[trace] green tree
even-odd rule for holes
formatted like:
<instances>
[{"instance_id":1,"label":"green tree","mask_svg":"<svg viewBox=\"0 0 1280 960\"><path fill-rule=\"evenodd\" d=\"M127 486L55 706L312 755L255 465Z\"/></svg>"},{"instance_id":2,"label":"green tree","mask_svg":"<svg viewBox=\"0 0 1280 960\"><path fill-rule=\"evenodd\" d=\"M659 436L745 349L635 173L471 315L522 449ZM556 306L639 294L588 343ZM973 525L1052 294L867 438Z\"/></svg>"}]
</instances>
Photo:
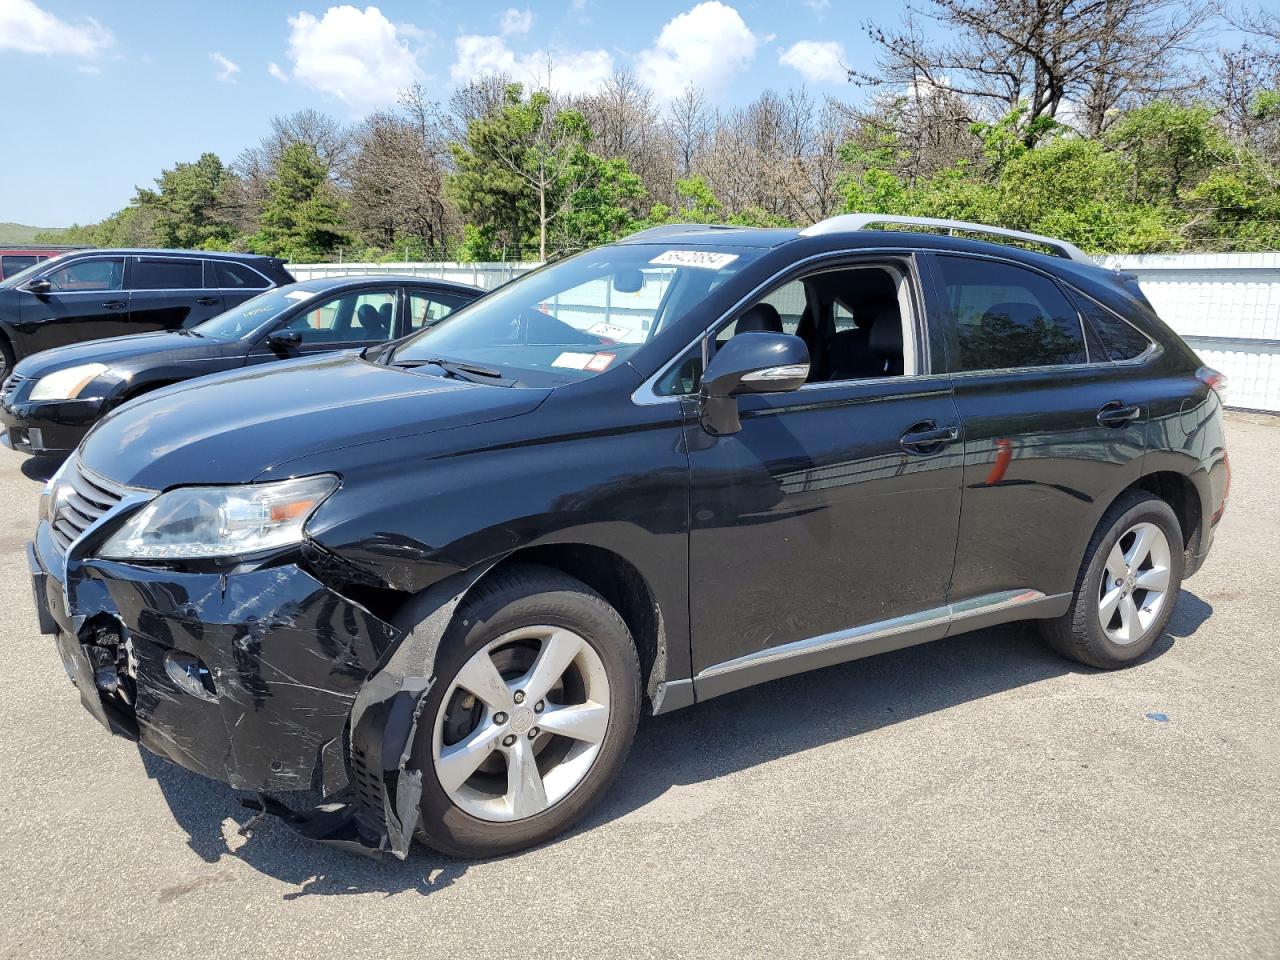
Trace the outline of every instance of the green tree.
<instances>
[{"instance_id":1,"label":"green tree","mask_svg":"<svg viewBox=\"0 0 1280 960\"><path fill-rule=\"evenodd\" d=\"M268 186L268 197L262 213L260 230L246 240L254 251L301 261L327 258L340 246L351 241L344 223L344 203L329 179L327 169L312 146L302 143L294 143L284 150Z\"/></svg>"},{"instance_id":2,"label":"green tree","mask_svg":"<svg viewBox=\"0 0 1280 960\"><path fill-rule=\"evenodd\" d=\"M214 153L206 152L194 163L177 163L173 169L164 169L156 180L157 189L137 188L134 206L153 212L152 229L154 241L161 246L191 249L224 245L234 236L234 228L225 212L225 197L235 177Z\"/></svg>"}]
</instances>

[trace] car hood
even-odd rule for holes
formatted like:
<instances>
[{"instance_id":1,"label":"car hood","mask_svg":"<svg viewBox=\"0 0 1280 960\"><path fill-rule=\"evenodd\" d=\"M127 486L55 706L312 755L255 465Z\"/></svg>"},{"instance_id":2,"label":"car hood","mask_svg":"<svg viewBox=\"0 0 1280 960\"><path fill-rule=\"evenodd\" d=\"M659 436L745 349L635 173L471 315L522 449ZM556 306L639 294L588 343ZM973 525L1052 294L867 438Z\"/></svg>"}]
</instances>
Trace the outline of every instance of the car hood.
<instances>
[{"instance_id":1,"label":"car hood","mask_svg":"<svg viewBox=\"0 0 1280 960\"><path fill-rule=\"evenodd\" d=\"M221 355L229 345L243 351L243 345L164 331L88 341L54 348L34 354L22 360L15 366L14 373L24 378L35 378L75 365L95 362L105 364L122 372L129 372L136 366L135 361L143 361L142 366L161 360L180 360L188 357Z\"/></svg>"},{"instance_id":2,"label":"car hood","mask_svg":"<svg viewBox=\"0 0 1280 960\"><path fill-rule=\"evenodd\" d=\"M544 400L551 390L501 387L443 378L368 362L351 353L283 362L216 375L150 393L108 415L89 434L78 451L81 461L91 470L122 484L154 489L180 485L248 482L276 464L357 444L482 423L530 412Z\"/></svg>"}]
</instances>

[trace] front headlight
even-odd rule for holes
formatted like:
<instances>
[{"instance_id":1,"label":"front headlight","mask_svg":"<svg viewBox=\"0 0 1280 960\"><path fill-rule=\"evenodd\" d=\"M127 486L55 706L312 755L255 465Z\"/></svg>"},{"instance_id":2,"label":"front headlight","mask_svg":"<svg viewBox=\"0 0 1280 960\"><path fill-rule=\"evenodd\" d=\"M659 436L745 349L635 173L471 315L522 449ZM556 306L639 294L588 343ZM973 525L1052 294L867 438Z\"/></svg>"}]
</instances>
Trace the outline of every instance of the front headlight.
<instances>
[{"instance_id":1,"label":"front headlight","mask_svg":"<svg viewBox=\"0 0 1280 960\"><path fill-rule=\"evenodd\" d=\"M184 559L236 557L301 543L305 523L317 507L338 487L338 478L330 473L263 484L181 488L162 494L128 520L97 553L107 559Z\"/></svg>"},{"instance_id":2,"label":"front headlight","mask_svg":"<svg viewBox=\"0 0 1280 960\"><path fill-rule=\"evenodd\" d=\"M64 400L77 398L84 388L108 369L106 365L99 363L90 363L66 368L44 376L37 381L29 397L31 401L52 400Z\"/></svg>"}]
</instances>

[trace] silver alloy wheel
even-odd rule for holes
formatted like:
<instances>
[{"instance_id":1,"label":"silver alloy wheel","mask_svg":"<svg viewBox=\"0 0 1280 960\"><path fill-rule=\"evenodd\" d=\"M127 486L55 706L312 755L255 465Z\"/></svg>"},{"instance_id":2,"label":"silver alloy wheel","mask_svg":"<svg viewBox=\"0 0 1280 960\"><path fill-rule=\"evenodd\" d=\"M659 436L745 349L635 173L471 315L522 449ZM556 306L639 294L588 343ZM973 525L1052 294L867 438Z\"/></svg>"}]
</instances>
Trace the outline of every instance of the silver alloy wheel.
<instances>
[{"instance_id":1,"label":"silver alloy wheel","mask_svg":"<svg viewBox=\"0 0 1280 960\"><path fill-rule=\"evenodd\" d=\"M433 754L436 776L451 801L471 816L490 821L509 822L536 815L567 796L591 770L607 731L610 709L608 677L602 660L588 642L573 631L553 626L530 626L506 633L475 653L459 671L440 702L433 730ZM495 654L528 648L537 643L537 653L528 669L518 676L504 678L495 662ZM446 721L451 710L469 701L478 714L473 727L455 742L445 743ZM552 701L573 690L573 702Z\"/></svg>"},{"instance_id":2,"label":"silver alloy wheel","mask_svg":"<svg viewBox=\"0 0 1280 960\"><path fill-rule=\"evenodd\" d=\"M1107 558L1098 600L1099 617L1105 634L1114 644L1127 645L1138 642L1160 614L1169 593L1171 553L1169 541L1161 528L1151 522L1140 522L1129 529L1119 538Z\"/></svg>"}]
</instances>

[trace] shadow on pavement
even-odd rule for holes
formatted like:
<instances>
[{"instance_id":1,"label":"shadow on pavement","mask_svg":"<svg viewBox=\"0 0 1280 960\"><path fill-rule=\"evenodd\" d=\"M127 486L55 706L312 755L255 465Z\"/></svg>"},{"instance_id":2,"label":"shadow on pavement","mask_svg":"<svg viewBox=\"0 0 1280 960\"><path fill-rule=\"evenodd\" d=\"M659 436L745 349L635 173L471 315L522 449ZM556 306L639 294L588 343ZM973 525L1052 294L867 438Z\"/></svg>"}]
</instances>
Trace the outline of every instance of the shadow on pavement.
<instances>
[{"instance_id":1,"label":"shadow on pavement","mask_svg":"<svg viewBox=\"0 0 1280 960\"><path fill-rule=\"evenodd\" d=\"M893 724L1071 672L1098 672L1058 657L1038 642L1035 625L1019 622L792 677L744 690L669 715L643 720L622 775L605 800L574 832L588 830L640 809L675 786L698 783ZM223 822L228 816L243 824L251 817L231 788L189 772L140 750L147 773L156 781L178 824L188 832L190 848L209 864L232 855L265 874L300 887L284 897L382 892L389 895L414 889L425 895L458 881L468 864L439 856L416 843L408 860L371 860L304 841L268 817L245 842L224 834ZM1181 638L1192 636L1213 610L1196 595L1183 592L1167 631L1143 662L1161 657Z\"/></svg>"},{"instance_id":2,"label":"shadow on pavement","mask_svg":"<svg viewBox=\"0 0 1280 960\"><path fill-rule=\"evenodd\" d=\"M37 456L28 458L21 462L19 468L22 474L29 479L43 483L49 479L62 464L64 458L56 457Z\"/></svg>"}]
</instances>

